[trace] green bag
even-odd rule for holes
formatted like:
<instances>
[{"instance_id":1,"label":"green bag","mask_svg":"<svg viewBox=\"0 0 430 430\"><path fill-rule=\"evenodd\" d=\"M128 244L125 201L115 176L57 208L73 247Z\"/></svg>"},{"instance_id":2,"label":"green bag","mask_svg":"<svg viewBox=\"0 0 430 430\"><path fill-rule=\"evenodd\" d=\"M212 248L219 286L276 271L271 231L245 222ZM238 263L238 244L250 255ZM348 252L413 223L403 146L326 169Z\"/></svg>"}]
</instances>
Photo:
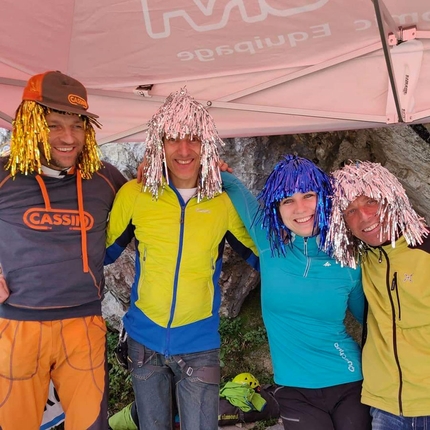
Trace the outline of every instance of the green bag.
<instances>
[{"instance_id":1,"label":"green bag","mask_svg":"<svg viewBox=\"0 0 430 430\"><path fill-rule=\"evenodd\" d=\"M242 411L247 412L254 410L258 411L262 411L266 404L266 400L252 388L247 385L235 383L236 382L228 382L220 389L220 397L225 398L233 405L241 409Z\"/></svg>"}]
</instances>

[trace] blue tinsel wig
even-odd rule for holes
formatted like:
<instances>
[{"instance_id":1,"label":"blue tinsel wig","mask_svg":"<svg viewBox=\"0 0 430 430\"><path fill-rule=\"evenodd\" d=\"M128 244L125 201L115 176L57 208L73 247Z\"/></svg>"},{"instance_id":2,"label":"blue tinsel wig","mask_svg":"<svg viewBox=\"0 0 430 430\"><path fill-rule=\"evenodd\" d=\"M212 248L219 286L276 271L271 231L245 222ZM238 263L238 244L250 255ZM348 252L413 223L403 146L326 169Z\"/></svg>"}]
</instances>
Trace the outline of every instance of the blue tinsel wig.
<instances>
[{"instance_id":1,"label":"blue tinsel wig","mask_svg":"<svg viewBox=\"0 0 430 430\"><path fill-rule=\"evenodd\" d=\"M282 161L277 164L269 176L262 191L257 197L261 205L258 220L261 224L262 229L266 230L273 255L286 255L286 244L291 244L292 234L291 230L285 226L280 215L279 208L280 201L298 192L305 193L312 191L317 193L317 204L315 214L314 231L320 235L319 249L324 250L329 224L329 219L331 211L331 203L332 187L330 177L310 160L293 155L286 155ZM331 254L331 249L325 249L327 253Z\"/></svg>"}]
</instances>

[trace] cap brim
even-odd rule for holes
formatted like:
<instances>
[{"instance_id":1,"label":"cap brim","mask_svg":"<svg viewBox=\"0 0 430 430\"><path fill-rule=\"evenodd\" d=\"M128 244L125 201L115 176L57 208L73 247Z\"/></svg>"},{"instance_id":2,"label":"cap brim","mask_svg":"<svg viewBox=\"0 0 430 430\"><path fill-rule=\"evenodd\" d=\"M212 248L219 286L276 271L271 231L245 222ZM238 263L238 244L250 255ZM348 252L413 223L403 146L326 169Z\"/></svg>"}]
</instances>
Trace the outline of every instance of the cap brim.
<instances>
[{"instance_id":1,"label":"cap brim","mask_svg":"<svg viewBox=\"0 0 430 430\"><path fill-rule=\"evenodd\" d=\"M86 111L82 109L76 108L69 106L59 105L52 103L48 103L37 101L38 104L45 106L49 108L57 110L63 112L81 115L86 116L93 118L99 118L99 116L90 112Z\"/></svg>"}]
</instances>

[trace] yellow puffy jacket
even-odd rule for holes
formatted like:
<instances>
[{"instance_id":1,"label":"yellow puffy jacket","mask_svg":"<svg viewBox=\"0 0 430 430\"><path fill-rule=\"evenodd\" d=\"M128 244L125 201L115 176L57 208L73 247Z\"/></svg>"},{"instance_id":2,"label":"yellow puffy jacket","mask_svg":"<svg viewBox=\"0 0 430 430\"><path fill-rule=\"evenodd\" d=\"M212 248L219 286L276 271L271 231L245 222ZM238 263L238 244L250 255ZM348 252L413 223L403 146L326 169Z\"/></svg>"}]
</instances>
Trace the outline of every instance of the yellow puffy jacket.
<instances>
[{"instance_id":1,"label":"yellow puffy jacket","mask_svg":"<svg viewBox=\"0 0 430 430\"><path fill-rule=\"evenodd\" d=\"M223 243L227 232L231 232L243 245L246 256L253 265L257 265L256 250L228 196L224 192L212 199L199 202L194 197L185 204L178 192L168 185L155 201L150 193L142 192L142 185L133 180L124 185L117 194L110 217L107 234L107 264L115 260L132 238L133 231L136 238L136 274L131 293L130 308L124 318L124 326L133 339L158 352L170 355L195 352L219 348L220 342L218 331L219 318L218 314L221 298L218 280L221 270Z\"/></svg>"},{"instance_id":2,"label":"yellow puffy jacket","mask_svg":"<svg viewBox=\"0 0 430 430\"><path fill-rule=\"evenodd\" d=\"M364 380L361 402L396 415L402 415L407 417L430 416L430 238L425 239L423 244L413 248L409 248L403 236L397 240L394 249L390 245L372 248L366 253L363 263L363 287L369 306L367 322L368 328L368 335L363 351L363 368Z\"/></svg>"}]
</instances>

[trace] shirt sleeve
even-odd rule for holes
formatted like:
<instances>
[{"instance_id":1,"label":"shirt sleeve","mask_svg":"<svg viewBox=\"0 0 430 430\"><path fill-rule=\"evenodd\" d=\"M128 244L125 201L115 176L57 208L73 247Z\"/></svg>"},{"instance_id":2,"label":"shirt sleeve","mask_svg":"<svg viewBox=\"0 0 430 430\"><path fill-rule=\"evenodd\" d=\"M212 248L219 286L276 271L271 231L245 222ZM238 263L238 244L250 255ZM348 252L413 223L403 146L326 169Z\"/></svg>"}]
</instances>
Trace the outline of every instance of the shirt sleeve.
<instances>
[{"instance_id":1,"label":"shirt sleeve","mask_svg":"<svg viewBox=\"0 0 430 430\"><path fill-rule=\"evenodd\" d=\"M229 211L229 220L228 231L226 235L227 240L232 247L234 251L238 253L243 259L255 269L259 271L259 262L257 249L250 235L230 199L228 199Z\"/></svg>"},{"instance_id":2,"label":"shirt sleeve","mask_svg":"<svg viewBox=\"0 0 430 430\"><path fill-rule=\"evenodd\" d=\"M260 244L266 244L265 234L257 221L257 219L259 208L259 204L257 200L241 181L233 175L223 171L221 174L224 188L251 237L257 248L260 248Z\"/></svg>"},{"instance_id":3,"label":"shirt sleeve","mask_svg":"<svg viewBox=\"0 0 430 430\"><path fill-rule=\"evenodd\" d=\"M137 196L140 188L135 179L121 187L115 198L107 226L105 265L113 263L121 254L134 237L134 225L132 221L132 217Z\"/></svg>"}]
</instances>

